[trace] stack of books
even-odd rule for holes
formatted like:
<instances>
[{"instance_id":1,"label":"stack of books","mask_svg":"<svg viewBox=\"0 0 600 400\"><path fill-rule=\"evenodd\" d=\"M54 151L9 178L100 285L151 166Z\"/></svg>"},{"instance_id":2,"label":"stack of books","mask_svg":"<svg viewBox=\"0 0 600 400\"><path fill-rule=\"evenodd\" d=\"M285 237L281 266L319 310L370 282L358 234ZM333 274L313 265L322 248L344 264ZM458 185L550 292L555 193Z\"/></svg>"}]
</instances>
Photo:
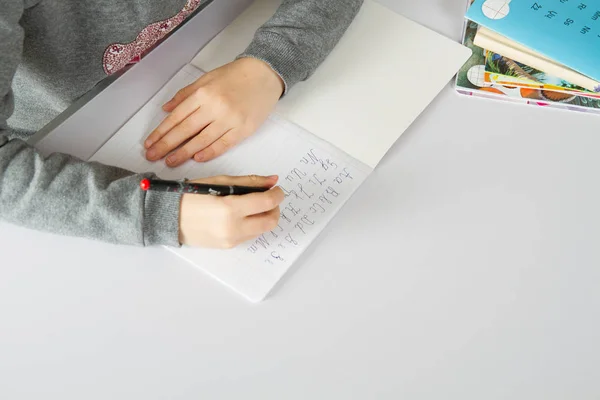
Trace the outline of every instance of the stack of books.
<instances>
[{"instance_id":1,"label":"stack of books","mask_svg":"<svg viewBox=\"0 0 600 400\"><path fill-rule=\"evenodd\" d=\"M529 104L600 113L600 0L541 0L537 2L528 0L469 0L462 44L473 49L473 55L457 75L456 89L463 94L524 102Z\"/></svg>"}]
</instances>

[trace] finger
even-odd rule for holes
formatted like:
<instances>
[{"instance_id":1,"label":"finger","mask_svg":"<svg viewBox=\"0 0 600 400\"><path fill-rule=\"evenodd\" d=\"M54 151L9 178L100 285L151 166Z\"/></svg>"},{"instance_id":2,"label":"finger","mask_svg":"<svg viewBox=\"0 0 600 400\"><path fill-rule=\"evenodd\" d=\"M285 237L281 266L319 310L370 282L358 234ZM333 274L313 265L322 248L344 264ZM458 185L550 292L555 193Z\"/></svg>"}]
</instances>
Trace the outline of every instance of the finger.
<instances>
[{"instance_id":1,"label":"finger","mask_svg":"<svg viewBox=\"0 0 600 400\"><path fill-rule=\"evenodd\" d=\"M156 143L172 129L199 108L200 108L201 102L197 95L189 96L170 113L150 134L144 143L144 147L150 151L147 152L153 151L152 147Z\"/></svg>"},{"instance_id":2,"label":"finger","mask_svg":"<svg viewBox=\"0 0 600 400\"><path fill-rule=\"evenodd\" d=\"M187 143L168 157L167 160L167 164L172 167L177 166L190 159L194 154L212 144L222 136L228 132L228 128L222 120L211 122L208 126L207 126Z\"/></svg>"},{"instance_id":3,"label":"finger","mask_svg":"<svg viewBox=\"0 0 600 400\"><path fill-rule=\"evenodd\" d=\"M173 167L179 166L191 158L197 150L193 150L194 147L189 144L201 137L205 136L205 132L214 124L212 114L201 108L187 118L174 128L166 135L153 147L162 146L161 142L165 142L170 146L176 144L175 151L167 157L166 162L168 166ZM186 143L185 143L189 138L193 138ZM178 149L176 148L182 146Z\"/></svg>"},{"instance_id":4,"label":"finger","mask_svg":"<svg viewBox=\"0 0 600 400\"><path fill-rule=\"evenodd\" d=\"M244 219L242 225L242 232L244 237L251 239L263 233L274 230L278 226L280 217L280 208L277 207L269 211L256 215L249 216Z\"/></svg>"},{"instance_id":5,"label":"finger","mask_svg":"<svg viewBox=\"0 0 600 400\"><path fill-rule=\"evenodd\" d=\"M223 175L221 176L217 176L199 179L190 181L196 183L210 183L220 185L226 185L245 186L258 187L271 188L278 182L278 175L264 176L253 175L243 176L229 176Z\"/></svg>"},{"instance_id":6,"label":"finger","mask_svg":"<svg viewBox=\"0 0 600 400\"><path fill-rule=\"evenodd\" d=\"M280 187L275 187L265 192L252 193L239 196L229 196L225 199L238 214L244 216L249 216L259 214L273 210L281 204L285 197L284 193Z\"/></svg>"},{"instance_id":7,"label":"finger","mask_svg":"<svg viewBox=\"0 0 600 400\"><path fill-rule=\"evenodd\" d=\"M162 106L163 110L167 112L170 112L193 93L198 87L198 81L195 82L179 90L175 95L175 96Z\"/></svg>"},{"instance_id":8,"label":"finger","mask_svg":"<svg viewBox=\"0 0 600 400\"><path fill-rule=\"evenodd\" d=\"M194 160L201 162L207 162L221 155L247 137L248 135L244 134L240 129L234 128L218 138L206 148L198 152L194 156Z\"/></svg>"}]
</instances>

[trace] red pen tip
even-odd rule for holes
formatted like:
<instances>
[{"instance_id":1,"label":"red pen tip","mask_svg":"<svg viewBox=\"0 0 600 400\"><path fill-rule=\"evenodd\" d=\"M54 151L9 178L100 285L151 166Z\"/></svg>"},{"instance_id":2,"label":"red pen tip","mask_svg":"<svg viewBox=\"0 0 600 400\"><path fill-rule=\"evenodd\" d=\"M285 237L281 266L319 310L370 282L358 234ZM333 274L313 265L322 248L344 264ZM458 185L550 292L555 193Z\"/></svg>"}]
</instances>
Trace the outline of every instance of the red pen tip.
<instances>
[{"instance_id":1,"label":"red pen tip","mask_svg":"<svg viewBox=\"0 0 600 400\"><path fill-rule=\"evenodd\" d=\"M145 191L147 191L150 187L150 183L149 179L142 179L140 183L140 188Z\"/></svg>"}]
</instances>

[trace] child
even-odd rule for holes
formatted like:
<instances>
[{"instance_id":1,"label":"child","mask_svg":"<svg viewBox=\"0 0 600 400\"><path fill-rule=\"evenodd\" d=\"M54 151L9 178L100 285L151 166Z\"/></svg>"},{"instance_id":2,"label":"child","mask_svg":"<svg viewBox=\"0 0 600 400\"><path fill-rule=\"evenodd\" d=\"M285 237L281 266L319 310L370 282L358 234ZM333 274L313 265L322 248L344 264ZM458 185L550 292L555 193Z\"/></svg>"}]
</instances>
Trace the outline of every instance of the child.
<instances>
[{"instance_id":1,"label":"child","mask_svg":"<svg viewBox=\"0 0 600 400\"><path fill-rule=\"evenodd\" d=\"M279 218L278 206L284 197L275 177L213 177L204 182L272 187L268 192L239 196L221 197L139 191L139 180L149 176L95 163L87 163L64 154L53 154L46 159L23 141L110 73L115 73L156 43L203 4L205 0L144 0L91 2L75 0L0 0L0 219L30 228L124 244L223 247L231 247L274 228ZM229 64L208 73L179 93L163 107L170 114L148 138L146 144L148 160L161 160L174 167L193 157L198 163L210 160L253 133L267 117L280 97L300 81L308 78L333 48L360 8L363 0L284 0L275 15L259 29L245 52Z\"/></svg>"}]
</instances>

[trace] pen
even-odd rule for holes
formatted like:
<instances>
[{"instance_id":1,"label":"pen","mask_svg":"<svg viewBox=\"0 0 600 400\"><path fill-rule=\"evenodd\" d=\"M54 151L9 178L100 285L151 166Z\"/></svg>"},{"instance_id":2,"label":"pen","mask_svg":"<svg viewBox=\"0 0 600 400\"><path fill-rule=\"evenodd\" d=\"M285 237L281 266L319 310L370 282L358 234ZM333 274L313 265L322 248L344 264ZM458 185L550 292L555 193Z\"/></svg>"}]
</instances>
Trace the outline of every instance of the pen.
<instances>
[{"instance_id":1,"label":"pen","mask_svg":"<svg viewBox=\"0 0 600 400\"><path fill-rule=\"evenodd\" d=\"M140 183L140 188L145 191L150 191L172 192L181 193L200 194L217 196L240 195L259 192L266 192L269 188L259 187L240 186L220 185L212 184L190 183L176 181L172 181L152 179L143 179Z\"/></svg>"}]
</instances>

